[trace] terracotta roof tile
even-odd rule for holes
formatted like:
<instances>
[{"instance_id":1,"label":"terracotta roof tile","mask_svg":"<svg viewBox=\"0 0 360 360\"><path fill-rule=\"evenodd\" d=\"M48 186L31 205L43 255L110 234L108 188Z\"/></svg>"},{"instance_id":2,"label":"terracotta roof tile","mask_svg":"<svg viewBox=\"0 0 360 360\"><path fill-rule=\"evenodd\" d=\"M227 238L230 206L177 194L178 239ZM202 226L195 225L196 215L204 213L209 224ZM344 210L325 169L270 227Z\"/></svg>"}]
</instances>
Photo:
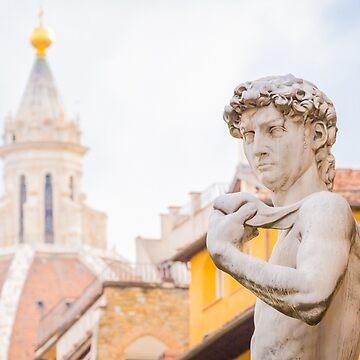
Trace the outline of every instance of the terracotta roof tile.
<instances>
[{"instance_id":1,"label":"terracotta roof tile","mask_svg":"<svg viewBox=\"0 0 360 360\"><path fill-rule=\"evenodd\" d=\"M23 289L14 325L9 354L9 360L29 360L34 358L34 351L36 344L38 328L41 316L46 313L64 298L76 298L80 296L85 288L95 279L94 275L78 260L76 256L72 256L61 254L36 254Z\"/></svg>"},{"instance_id":2,"label":"terracotta roof tile","mask_svg":"<svg viewBox=\"0 0 360 360\"><path fill-rule=\"evenodd\" d=\"M353 169L349 169L343 168L345 169L336 169L336 175L334 185L334 191L342 195L348 200L351 205L360 206L360 170Z\"/></svg>"}]
</instances>

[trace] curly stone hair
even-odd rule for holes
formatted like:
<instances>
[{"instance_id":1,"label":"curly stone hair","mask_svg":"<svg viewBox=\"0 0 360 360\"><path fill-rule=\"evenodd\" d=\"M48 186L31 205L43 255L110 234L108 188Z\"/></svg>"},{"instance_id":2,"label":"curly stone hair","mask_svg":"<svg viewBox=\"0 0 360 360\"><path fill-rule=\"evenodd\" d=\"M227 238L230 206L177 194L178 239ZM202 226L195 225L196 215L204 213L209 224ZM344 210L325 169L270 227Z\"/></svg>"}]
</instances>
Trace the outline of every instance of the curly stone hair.
<instances>
[{"instance_id":1,"label":"curly stone hair","mask_svg":"<svg viewBox=\"0 0 360 360\"><path fill-rule=\"evenodd\" d=\"M323 146L317 150L315 155L320 176L325 183L328 189L332 190L335 174L335 159L331 152L331 147L335 143L337 130L336 125L337 118L334 106L331 100L313 84L302 79L297 78L290 74L283 76L274 76L262 78L251 82L246 82L239 85L234 91L234 95L229 104L225 107L224 118L228 125L230 133L233 137L242 138L240 130L241 119L243 112L249 109L263 107L267 106L271 103L285 116L297 121L301 120L312 123L318 121L322 122L326 125L327 131L327 140Z\"/></svg>"}]
</instances>

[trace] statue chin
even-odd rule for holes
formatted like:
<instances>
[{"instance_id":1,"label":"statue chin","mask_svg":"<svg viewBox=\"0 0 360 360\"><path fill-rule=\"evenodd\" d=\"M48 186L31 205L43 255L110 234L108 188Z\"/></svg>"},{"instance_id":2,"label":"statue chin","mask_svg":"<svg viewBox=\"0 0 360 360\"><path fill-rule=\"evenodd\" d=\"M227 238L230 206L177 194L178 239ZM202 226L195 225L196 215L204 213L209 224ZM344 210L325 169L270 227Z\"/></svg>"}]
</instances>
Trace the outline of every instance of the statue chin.
<instances>
[{"instance_id":1,"label":"statue chin","mask_svg":"<svg viewBox=\"0 0 360 360\"><path fill-rule=\"evenodd\" d=\"M276 191L277 189L281 188L281 183L283 182L280 178L273 173L275 172L266 171L268 172L257 172L257 174L256 174L259 181L267 188L272 191Z\"/></svg>"},{"instance_id":2,"label":"statue chin","mask_svg":"<svg viewBox=\"0 0 360 360\"><path fill-rule=\"evenodd\" d=\"M281 171L270 170L268 171L256 172L256 176L259 181L267 188L272 192L281 191L285 191L289 189L296 181L300 176L292 176Z\"/></svg>"}]
</instances>

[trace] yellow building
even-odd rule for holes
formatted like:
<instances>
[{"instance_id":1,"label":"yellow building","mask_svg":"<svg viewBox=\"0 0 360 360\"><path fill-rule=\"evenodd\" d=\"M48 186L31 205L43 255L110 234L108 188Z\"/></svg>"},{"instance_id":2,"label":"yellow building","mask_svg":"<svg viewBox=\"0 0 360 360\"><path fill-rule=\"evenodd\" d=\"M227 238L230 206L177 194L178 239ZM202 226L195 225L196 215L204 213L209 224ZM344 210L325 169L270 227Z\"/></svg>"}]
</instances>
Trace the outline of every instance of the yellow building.
<instances>
[{"instance_id":1,"label":"yellow building","mask_svg":"<svg viewBox=\"0 0 360 360\"><path fill-rule=\"evenodd\" d=\"M255 296L229 276L216 268L207 251L205 245L206 234L204 233L200 238L178 251L172 260L190 262L191 274L191 282L189 290L190 304L190 320L189 339L190 349L179 358L182 360L205 360L250 359L250 340L254 329L253 316ZM360 171L345 169L339 169L335 181L334 190L344 196L350 202L355 218L360 221ZM277 237L277 231L260 229L260 233L258 237L245 245L244 251L252 255L265 260L269 258ZM234 192L242 190L255 193L264 200L269 199L269 194L258 186L255 179L251 177L249 170L241 166L229 191Z\"/></svg>"}]
</instances>

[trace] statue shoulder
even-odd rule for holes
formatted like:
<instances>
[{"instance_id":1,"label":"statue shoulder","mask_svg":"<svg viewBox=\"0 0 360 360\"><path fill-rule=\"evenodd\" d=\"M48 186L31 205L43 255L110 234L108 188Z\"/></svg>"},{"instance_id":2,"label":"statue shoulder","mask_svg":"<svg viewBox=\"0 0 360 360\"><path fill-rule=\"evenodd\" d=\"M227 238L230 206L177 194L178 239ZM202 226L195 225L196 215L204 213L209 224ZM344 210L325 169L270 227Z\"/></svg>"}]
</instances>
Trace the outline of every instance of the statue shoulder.
<instances>
[{"instance_id":1,"label":"statue shoulder","mask_svg":"<svg viewBox=\"0 0 360 360\"><path fill-rule=\"evenodd\" d=\"M321 191L323 192L318 192L310 195L303 200L302 208L305 207L325 208L330 208L332 209L337 208L340 210L351 210L349 205L346 199L340 195L329 191Z\"/></svg>"},{"instance_id":2,"label":"statue shoulder","mask_svg":"<svg viewBox=\"0 0 360 360\"><path fill-rule=\"evenodd\" d=\"M301 206L299 214L300 218L312 222L320 222L322 226L331 225L337 225L338 229L344 226L346 228L353 227L354 221L352 211L348 202L341 195L327 191L315 193L305 198Z\"/></svg>"}]
</instances>

